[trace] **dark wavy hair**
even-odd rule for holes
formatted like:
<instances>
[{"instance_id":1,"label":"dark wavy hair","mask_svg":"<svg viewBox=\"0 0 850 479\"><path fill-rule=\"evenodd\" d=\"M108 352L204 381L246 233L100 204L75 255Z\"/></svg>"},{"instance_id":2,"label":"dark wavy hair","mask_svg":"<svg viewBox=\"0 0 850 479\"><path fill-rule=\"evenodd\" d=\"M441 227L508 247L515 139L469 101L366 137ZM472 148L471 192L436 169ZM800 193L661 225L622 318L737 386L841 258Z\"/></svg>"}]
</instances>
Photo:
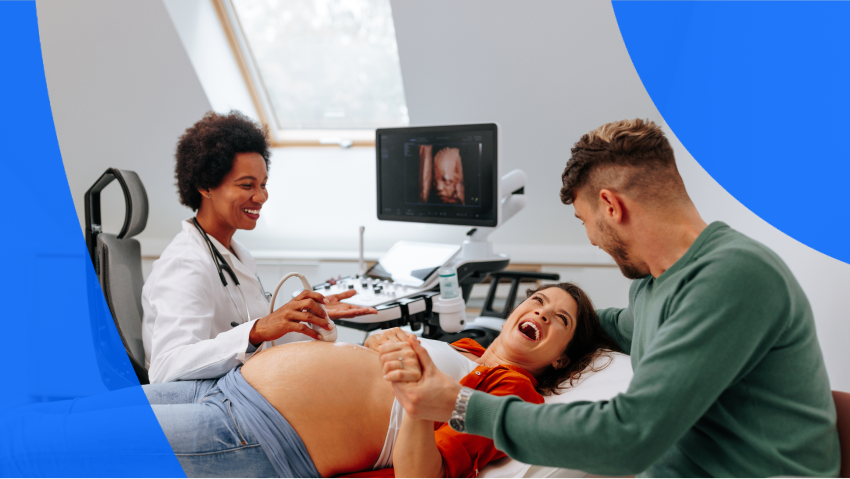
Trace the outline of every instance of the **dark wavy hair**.
<instances>
[{"instance_id":1,"label":"dark wavy hair","mask_svg":"<svg viewBox=\"0 0 850 479\"><path fill-rule=\"evenodd\" d=\"M599 319L591 300L582 289L571 283L544 284L535 289L526 290L527 297L531 297L534 293L552 288L559 288L571 296L577 303L576 325L574 335L561 356L570 360L565 367L557 369L550 365L536 378L538 382L536 389L543 395L561 394L566 387L562 385L568 381L571 388L581 377L585 372L594 372L604 369L614 359L609 355L610 360L602 365L593 365L596 359L611 352L621 352L619 346L602 330Z\"/></svg>"},{"instance_id":2,"label":"dark wavy hair","mask_svg":"<svg viewBox=\"0 0 850 479\"><path fill-rule=\"evenodd\" d=\"M230 111L226 116L210 111L199 121L186 130L177 143L175 175L180 202L195 211L201 206L201 193L197 190L217 188L232 168L236 153L257 153L262 156L268 169L270 165L269 143L267 137L267 128L260 126L238 111Z\"/></svg>"}]
</instances>

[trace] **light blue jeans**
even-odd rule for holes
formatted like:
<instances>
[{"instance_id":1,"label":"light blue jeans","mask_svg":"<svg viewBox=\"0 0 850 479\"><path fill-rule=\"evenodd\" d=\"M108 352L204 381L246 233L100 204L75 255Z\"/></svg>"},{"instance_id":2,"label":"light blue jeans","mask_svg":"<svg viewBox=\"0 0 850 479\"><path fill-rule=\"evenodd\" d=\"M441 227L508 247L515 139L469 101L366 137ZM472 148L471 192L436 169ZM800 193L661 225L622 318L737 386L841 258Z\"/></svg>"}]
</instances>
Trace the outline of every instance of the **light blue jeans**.
<instances>
[{"instance_id":1,"label":"light blue jeans","mask_svg":"<svg viewBox=\"0 0 850 479\"><path fill-rule=\"evenodd\" d=\"M149 385L143 387L144 395L133 387L84 398L44 403L36 403L0 412L0 476L93 477L149 477L174 476L174 454L188 477L277 477L276 471L252 432L244 426L244 417L223 396L216 384L218 380L203 380ZM148 420L152 408L169 444L162 444L159 428Z\"/></svg>"},{"instance_id":2,"label":"light blue jeans","mask_svg":"<svg viewBox=\"0 0 850 479\"><path fill-rule=\"evenodd\" d=\"M278 477L276 471L252 432L247 428L238 410L234 408L216 385L217 379L186 381L146 385L143 389L160 424L177 458L188 477Z\"/></svg>"}]
</instances>

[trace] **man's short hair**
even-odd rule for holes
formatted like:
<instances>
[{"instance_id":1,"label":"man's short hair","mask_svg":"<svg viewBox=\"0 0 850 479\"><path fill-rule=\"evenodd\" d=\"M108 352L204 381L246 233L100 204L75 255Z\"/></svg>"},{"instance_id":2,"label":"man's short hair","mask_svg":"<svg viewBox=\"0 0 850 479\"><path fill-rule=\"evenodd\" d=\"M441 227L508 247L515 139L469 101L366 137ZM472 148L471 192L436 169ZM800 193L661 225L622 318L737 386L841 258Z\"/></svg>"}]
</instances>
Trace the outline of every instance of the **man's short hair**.
<instances>
[{"instance_id":1,"label":"man's short hair","mask_svg":"<svg viewBox=\"0 0 850 479\"><path fill-rule=\"evenodd\" d=\"M568 205L574 202L578 190L586 189L594 198L603 187L627 195L644 204L661 205L688 199L683 182L676 166L673 150L660 127L650 120L635 119L618 121L606 124L582 136L571 150L571 156L562 175L561 201Z\"/></svg>"}]
</instances>

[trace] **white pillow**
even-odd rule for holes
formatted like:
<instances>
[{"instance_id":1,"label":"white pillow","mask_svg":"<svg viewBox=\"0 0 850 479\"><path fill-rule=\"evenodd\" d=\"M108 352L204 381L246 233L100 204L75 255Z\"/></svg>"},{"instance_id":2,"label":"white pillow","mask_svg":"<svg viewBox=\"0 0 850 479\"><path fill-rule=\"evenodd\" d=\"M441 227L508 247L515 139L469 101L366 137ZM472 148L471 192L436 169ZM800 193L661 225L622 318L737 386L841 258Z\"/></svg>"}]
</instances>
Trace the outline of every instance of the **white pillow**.
<instances>
[{"instance_id":1,"label":"white pillow","mask_svg":"<svg viewBox=\"0 0 850 479\"><path fill-rule=\"evenodd\" d=\"M621 353L609 353L595 360L594 368L610 362L603 370L591 373L584 373L577 383L560 394L545 397L545 404L568 403L578 401L597 401L611 399L617 395L626 391L632 378L633 374L629 356ZM540 466L532 466L506 457L497 461L492 462L480 470L480 476L488 478L515 477L586 477L587 473L577 470Z\"/></svg>"}]
</instances>

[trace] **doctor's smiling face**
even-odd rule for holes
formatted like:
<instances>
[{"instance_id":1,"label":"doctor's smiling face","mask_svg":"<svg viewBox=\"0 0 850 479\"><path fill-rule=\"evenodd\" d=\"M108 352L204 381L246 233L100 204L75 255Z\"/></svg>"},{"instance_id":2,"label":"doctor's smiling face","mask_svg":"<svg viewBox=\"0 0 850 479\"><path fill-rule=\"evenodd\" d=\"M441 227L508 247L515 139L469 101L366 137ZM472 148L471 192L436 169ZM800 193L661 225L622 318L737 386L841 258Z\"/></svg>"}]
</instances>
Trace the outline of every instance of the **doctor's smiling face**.
<instances>
[{"instance_id":1,"label":"doctor's smiling face","mask_svg":"<svg viewBox=\"0 0 850 479\"><path fill-rule=\"evenodd\" d=\"M254 229L260 216L260 211L268 196L266 185L268 174L264 158L259 153L237 153L234 158L233 165L219 186L206 190L199 190L202 196L202 203L198 213L199 220L203 217L204 228L217 237L214 232L225 231L232 235L237 229L250 230Z\"/></svg>"}]
</instances>

